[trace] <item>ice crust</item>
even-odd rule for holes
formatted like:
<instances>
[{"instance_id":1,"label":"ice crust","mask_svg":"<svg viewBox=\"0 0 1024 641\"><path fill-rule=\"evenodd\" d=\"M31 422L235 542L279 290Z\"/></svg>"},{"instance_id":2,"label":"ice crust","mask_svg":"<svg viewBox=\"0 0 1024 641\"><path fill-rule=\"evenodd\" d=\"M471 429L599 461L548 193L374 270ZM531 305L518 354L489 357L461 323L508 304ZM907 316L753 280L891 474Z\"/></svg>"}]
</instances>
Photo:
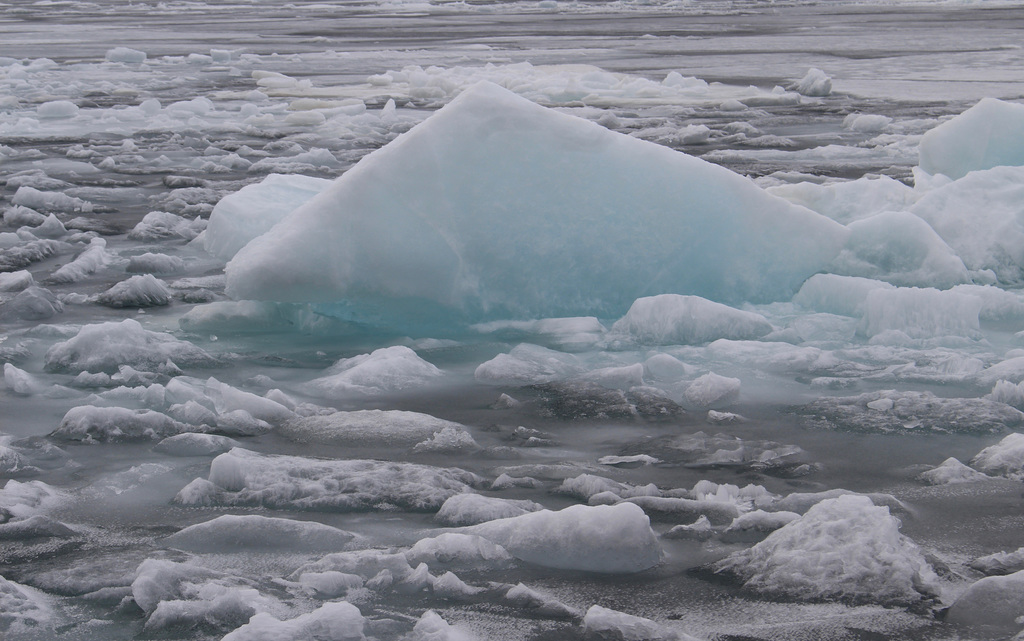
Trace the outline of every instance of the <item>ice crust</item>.
<instances>
[{"instance_id":1,"label":"ice crust","mask_svg":"<svg viewBox=\"0 0 1024 641\"><path fill-rule=\"evenodd\" d=\"M845 239L845 230L831 221L768 195L741 176L688 156L614 133L592 123L547 110L485 82L466 91L416 129L370 156L263 236L246 245L227 265L228 291L234 298L334 302L344 299L382 313L436 306L458 309L474 318L499 314L509 317L623 313L639 296L671 292L693 294L726 302L775 300L789 298L803 280L833 258Z\"/></svg>"},{"instance_id":2,"label":"ice crust","mask_svg":"<svg viewBox=\"0 0 1024 641\"><path fill-rule=\"evenodd\" d=\"M745 587L761 592L805 599L841 599L849 601L888 604L911 604L938 593L938 579L916 544L899 533L899 524L886 507L875 506L868 497L848 495L822 501L813 507L802 517L784 526L753 547L733 554L714 565L716 571L732 573L741 579Z\"/></svg>"}]
</instances>

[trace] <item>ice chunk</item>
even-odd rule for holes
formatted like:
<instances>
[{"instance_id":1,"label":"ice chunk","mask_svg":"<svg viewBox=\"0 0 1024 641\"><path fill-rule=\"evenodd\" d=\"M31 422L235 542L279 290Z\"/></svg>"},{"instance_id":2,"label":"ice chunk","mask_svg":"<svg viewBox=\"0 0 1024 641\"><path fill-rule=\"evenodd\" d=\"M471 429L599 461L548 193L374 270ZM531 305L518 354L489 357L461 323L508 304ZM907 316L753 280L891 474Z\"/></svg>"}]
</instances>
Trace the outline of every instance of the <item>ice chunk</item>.
<instances>
[{"instance_id":1,"label":"ice chunk","mask_svg":"<svg viewBox=\"0 0 1024 641\"><path fill-rule=\"evenodd\" d=\"M847 116L843 122L843 126L854 131L864 133L881 133L892 122L892 118L883 115L871 114L859 114L855 113Z\"/></svg>"},{"instance_id":2,"label":"ice chunk","mask_svg":"<svg viewBox=\"0 0 1024 641\"><path fill-rule=\"evenodd\" d=\"M619 482L609 478L591 474L581 474L577 476L564 479L561 485L554 489L553 492L570 496L584 500L588 500L596 495L607 492L613 493L617 498L644 495L656 495L661 494L655 486L648 486L638 487Z\"/></svg>"},{"instance_id":3,"label":"ice chunk","mask_svg":"<svg viewBox=\"0 0 1024 641\"><path fill-rule=\"evenodd\" d=\"M186 365L209 366L215 363L215 359L203 350L188 342L178 340L169 334L145 330L138 321L127 319L120 322L109 322L87 325L81 328L75 337L52 346L46 353L45 364L47 369L53 371L85 371L114 373L118 371L119 366L126 364L149 371L159 371L169 360Z\"/></svg>"},{"instance_id":4,"label":"ice chunk","mask_svg":"<svg viewBox=\"0 0 1024 641\"><path fill-rule=\"evenodd\" d=\"M985 98L965 112L925 133L919 147L921 169L931 174L943 174L956 180L971 172L1004 165L1024 165L1024 105L1002 101L992 98Z\"/></svg>"},{"instance_id":5,"label":"ice chunk","mask_svg":"<svg viewBox=\"0 0 1024 641\"><path fill-rule=\"evenodd\" d=\"M579 619L580 613L550 595L530 588L521 582L507 590L505 597L506 601L517 607L521 608L537 615L554 618Z\"/></svg>"},{"instance_id":6,"label":"ice chunk","mask_svg":"<svg viewBox=\"0 0 1024 641\"><path fill-rule=\"evenodd\" d=\"M886 212L848 224L850 236L846 246L828 269L831 273L878 279L902 286L917 286L944 289L970 281L969 273L963 262L932 228L924 220L908 212Z\"/></svg>"},{"instance_id":7,"label":"ice chunk","mask_svg":"<svg viewBox=\"0 0 1024 641\"><path fill-rule=\"evenodd\" d=\"M421 539L404 554L410 564L426 563L430 566L450 570L502 570L513 564L514 559L504 548L480 536L451 532L447 532L436 537Z\"/></svg>"},{"instance_id":8,"label":"ice chunk","mask_svg":"<svg viewBox=\"0 0 1024 641\"><path fill-rule=\"evenodd\" d=\"M147 58L147 54L145 52L121 46L106 51L105 58L107 62L111 62L130 63L137 64L145 62Z\"/></svg>"},{"instance_id":9,"label":"ice chunk","mask_svg":"<svg viewBox=\"0 0 1024 641\"><path fill-rule=\"evenodd\" d=\"M583 351L599 343L607 330L596 317L571 317L569 318L551 318L522 321L495 321L473 325L471 329L483 333L494 333L507 340L522 340L523 335L531 336L532 340L543 339L540 341L555 348L573 351Z\"/></svg>"},{"instance_id":10,"label":"ice chunk","mask_svg":"<svg viewBox=\"0 0 1024 641\"><path fill-rule=\"evenodd\" d=\"M187 527L162 540L163 544L173 548L197 552L231 552L258 549L282 549L288 551L339 551L354 538L353 534L333 527L310 521L301 521L252 515L224 515L205 522Z\"/></svg>"},{"instance_id":11,"label":"ice chunk","mask_svg":"<svg viewBox=\"0 0 1024 641\"><path fill-rule=\"evenodd\" d=\"M20 482L10 478L0 492L0 509L17 518L26 519L36 515L57 505L64 500L65 496L53 487L41 481Z\"/></svg>"},{"instance_id":12,"label":"ice chunk","mask_svg":"<svg viewBox=\"0 0 1024 641\"><path fill-rule=\"evenodd\" d=\"M671 629L652 620L594 605L587 610L582 622L584 641L603 641L607 640L626 641L698 641L695 637Z\"/></svg>"},{"instance_id":13,"label":"ice chunk","mask_svg":"<svg viewBox=\"0 0 1024 641\"><path fill-rule=\"evenodd\" d=\"M530 500L516 500L496 498L470 493L455 495L446 500L435 516L435 520L444 525L451 526L462 526L473 525L494 520L514 517L540 510L544 507Z\"/></svg>"},{"instance_id":14,"label":"ice chunk","mask_svg":"<svg viewBox=\"0 0 1024 641\"><path fill-rule=\"evenodd\" d=\"M758 338L772 332L772 325L761 315L736 309L695 296L685 296L673 294L665 294L635 300L626 315L612 326L612 331L629 334L643 344L696 344L707 343L722 338L741 340Z\"/></svg>"},{"instance_id":15,"label":"ice chunk","mask_svg":"<svg viewBox=\"0 0 1024 641\"><path fill-rule=\"evenodd\" d=\"M0 273L0 292L21 291L36 284L30 272L23 270L6 273Z\"/></svg>"},{"instance_id":16,"label":"ice chunk","mask_svg":"<svg viewBox=\"0 0 1024 641\"><path fill-rule=\"evenodd\" d=\"M967 466L954 457L950 457L938 466L930 470L918 474L917 479L930 485L945 485L976 482L990 479L990 477Z\"/></svg>"},{"instance_id":17,"label":"ice chunk","mask_svg":"<svg viewBox=\"0 0 1024 641\"><path fill-rule=\"evenodd\" d=\"M958 180L927 192L910 210L929 224L956 253L970 270L992 270L1000 282L1012 284L1024 283L1024 219L1021 215L1019 203L1024 199L1024 167L999 167L983 171L973 172Z\"/></svg>"},{"instance_id":18,"label":"ice chunk","mask_svg":"<svg viewBox=\"0 0 1024 641\"><path fill-rule=\"evenodd\" d=\"M1005 576L993 576L982 578L970 586L953 604L947 612L946 620L951 623L968 626L988 636L997 636L1002 637L1014 634L1021 630L1020 617L1024 616L1024 570Z\"/></svg>"},{"instance_id":19,"label":"ice chunk","mask_svg":"<svg viewBox=\"0 0 1024 641\"><path fill-rule=\"evenodd\" d=\"M426 610L414 626L412 632L403 641L476 641L477 637L468 631L458 626L453 626L449 624L438 614L432 610Z\"/></svg>"},{"instance_id":20,"label":"ice chunk","mask_svg":"<svg viewBox=\"0 0 1024 641\"><path fill-rule=\"evenodd\" d=\"M355 574L367 581L367 587L373 589L374 578L384 581L381 575L388 576L392 579L403 579L412 574L413 570L404 553L370 549L362 550L329 554L317 561L303 565L294 572L292 577L297 578L305 573L334 571L349 574Z\"/></svg>"},{"instance_id":21,"label":"ice chunk","mask_svg":"<svg viewBox=\"0 0 1024 641\"><path fill-rule=\"evenodd\" d=\"M172 297L172 292L163 281L157 279L151 274L133 276L116 284L106 291L98 295L96 300L101 304L116 308L138 308L169 305Z\"/></svg>"},{"instance_id":22,"label":"ice chunk","mask_svg":"<svg viewBox=\"0 0 1024 641\"><path fill-rule=\"evenodd\" d=\"M794 512L783 511L769 512L762 510L756 510L739 515L723 532L723 539L728 541L757 540L762 539L770 533L800 518L800 515Z\"/></svg>"},{"instance_id":23,"label":"ice chunk","mask_svg":"<svg viewBox=\"0 0 1024 641\"><path fill-rule=\"evenodd\" d=\"M412 349L404 346L394 346L375 350L374 352L340 360L329 368L324 376L311 381L309 385L313 390L330 397L344 396L348 394L376 394L397 391L414 387L422 386L443 375L441 370L418 356Z\"/></svg>"},{"instance_id":24,"label":"ice chunk","mask_svg":"<svg viewBox=\"0 0 1024 641\"><path fill-rule=\"evenodd\" d=\"M1024 414L1006 404L982 398L940 398L929 392L922 392L885 390L849 397L825 397L794 409L796 413L805 416L810 424L821 428L876 432L922 432L971 433L1000 432L1024 423Z\"/></svg>"},{"instance_id":25,"label":"ice chunk","mask_svg":"<svg viewBox=\"0 0 1024 641\"><path fill-rule=\"evenodd\" d=\"M414 446L413 451L417 453L442 453L453 454L471 452L481 449L479 445L466 430L456 427L448 426L443 428L428 439L420 442Z\"/></svg>"},{"instance_id":26,"label":"ice chunk","mask_svg":"<svg viewBox=\"0 0 1024 641\"><path fill-rule=\"evenodd\" d=\"M818 503L802 517L779 529L751 548L733 554L714 565L715 571L736 574L747 588L760 592L811 600L834 599L885 604L912 604L937 593L938 579L916 544L899 533L899 524L886 507L875 506L868 497L848 495Z\"/></svg>"},{"instance_id":27,"label":"ice chunk","mask_svg":"<svg viewBox=\"0 0 1024 641\"><path fill-rule=\"evenodd\" d=\"M192 493L187 497L179 496L182 504L213 504L290 509L332 511L356 511L374 509L436 510L451 496L471 490L470 484L480 483L479 477L457 468L442 468L406 463L392 463L368 460L323 460L293 456L262 455L238 447L215 458L211 464L209 478L211 495Z\"/></svg>"},{"instance_id":28,"label":"ice chunk","mask_svg":"<svg viewBox=\"0 0 1024 641\"><path fill-rule=\"evenodd\" d=\"M37 210L71 212L91 213L93 209L93 204L78 198L72 197L60 192L42 191L23 184L16 192L12 198L13 204Z\"/></svg>"},{"instance_id":29,"label":"ice chunk","mask_svg":"<svg viewBox=\"0 0 1024 641\"><path fill-rule=\"evenodd\" d=\"M738 399L742 383L739 379L721 376L712 372L704 375L691 382L684 393L686 403L694 407L703 409L712 408L720 409L733 403Z\"/></svg>"},{"instance_id":30,"label":"ice chunk","mask_svg":"<svg viewBox=\"0 0 1024 641\"><path fill-rule=\"evenodd\" d=\"M188 426L178 422L164 414L149 410L134 410L118 407L79 406L71 409L66 413L59 426L51 435L55 438L89 442L115 442L145 440L156 440L188 430Z\"/></svg>"},{"instance_id":31,"label":"ice chunk","mask_svg":"<svg viewBox=\"0 0 1024 641\"><path fill-rule=\"evenodd\" d=\"M802 78L797 82L795 87L796 91L802 95L812 97L822 97L827 96L831 93L832 87L832 79L820 69L816 68L810 68Z\"/></svg>"},{"instance_id":32,"label":"ice chunk","mask_svg":"<svg viewBox=\"0 0 1024 641\"><path fill-rule=\"evenodd\" d=\"M12 638L27 638L34 637L50 628L53 624L54 613L52 607L43 593L33 588L10 581L0 575L0 630L12 635Z\"/></svg>"},{"instance_id":33,"label":"ice chunk","mask_svg":"<svg viewBox=\"0 0 1024 641\"><path fill-rule=\"evenodd\" d=\"M226 635L222 641L326 641L365 641L363 632L365 621L358 609L347 601L325 603L319 609L286 621L281 621L267 613L258 613L251 618L249 622Z\"/></svg>"},{"instance_id":34,"label":"ice chunk","mask_svg":"<svg viewBox=\"0 0 1024 641\"><path fill-rule=\"evenodd\" d=\"M859 331L870 338L891 331L901 332L911 338L929 338L939 336L963 336L971 338L980 338L980 314L982 306L982 299L966 294L929 288L902 287L895 289L874 289L868 292L863 305L864 315Z\"/></svg>"},{"instance_id":35,"label":"ice chunk","mask_svg":"<svg viewBox=\"0 0 1024 641\"><path fill-rule=\"evenodd\" d=\"M281 434L300 442L351 445L370 445L411 446L430 438L435 434L449 428L465 433L465 429L457 423L436 418L427 414L397 410L358 410L337 412L321 416L312 416L294 420L281 429Z\"/></svg>"},{"instance_id":36,"label":"ice chunk","mask_svg":"<svg viewBox=\"0 0 1024 641\"><path fill-rule=\"evenodd\" d=\"M45 389L45 385L34 376L25 371L18 368L10 363L4 363L3 370L3 379L7 389L15 394L27 396L39 393Z\"/></svg>"},{"instance_id":37,"label":"ice chunk","mask_svg":"<svg viewBox=\"0 0 1024 641\"><path fill-rule=\"evenodd\" d=\"M1024 434L1018 433L1012 433L1003 438L999 443L985 448L976 455L971 461L971 465L976 469L988 474L1004 476L1015 479L1024 479Z\"/></svg>"},{"instance_id":38,"label":"ice chunk","mask_svg":"<svg viewBox=\"0 0 1024 641\"><path fill-rule=\"evenodd\" d=\"M5 523L0 523L0 540L19 540L46 537L67 537L76 535L75 531L63 524L48 517L40 515L36 515L25 519L9 521Z\"/></svg>"},{"instance_id":39,"label":"ice chunk","mask_svg":"<svg viewBox=\"0 0 1024 641\"><path fill-rule=\"evenodd\" d=\"M79 107L75 103L67 100L55 100L45 102L38 105L36 109L36 113L40 118L57 119L74 117L79 113Z\"/></svg>"},{"instance_id":40,"label":"ice chunk","mask_svg":"<svg viewBox=\"0 0 1024 641\"><path fill-rule=\"evenodd\" d=\"M130 257L128 265L126 269L130 273L148 273L153 274L157 273L162 274L182 271L185 267L185 261L177 256L172 256L165 254L148 252L143 254Z\"/></svg>"},{"instance_id":41,"label":"ice chunk","mask_svg":"<svg viewBox=\"0 0 1024 641\"><path fill-rule=\"evenodd\" d=\"M674 382L694 373L696 368L683 362L669 354L659 353L651 356L644 363L645 376L659 381Z\"/></svg>"},{"instance_id":42,"label":"ice chunk","mask_svg":"<svg viewBox=\"0 0 1024 641\"><path fill-rule=\"evenodd\" d=\"M779 185L767 188L768 193L782 197L796 204L806 207L841 223L846 224L887 211L903 211L915 203L920 196L913 188L886 176L866 177L852 181L821 184L806 182Z\"/></svg>"},{"instance_id":43,"label":"ice chunk","mask_svg":"<svg viewBox=\"0 0 1024 641\"><path fill-rule=\"evenodd\" d=\"M814 506L823 501L849 495L866 496L874 505L888 507L891 511L906 512L907 508L903 503L890 494L876 493L861 494L843 489L834 489L819 492L801 493L792 493L777 501L771 506L773 510L795 512L799 514L804 514Z\"/></svg>"},{"instance_id":44,"label":"ice chunk","mask_svg":"<svg viewBox=\"0 0 1024 641\"><path fill-rule=\"evenodd\" d=\"M136 603L145 613L150 614L155 610L161 601L179 598L184 584L197 584L210 579L221 578L223 574L199 566L158 559L146 559L136 570L132 586L132 594Z\"/></svg>"},{"instance_id":45,"label":"ice chunk","mask_svg":"<svg viewBox=\"0 0 1024 641\"><path fill-rule=\"evenodd\" d=\"M35 286L30 286L16 294L12 299L0 302L0 319L5 321L22 320L38 321L50 318L64 310L63 304L47 289Z\"/></svg>"},{"instance_id":46,"label":"ice chunk","mask_svg":"<svg viewBox=\"0 0 1024 641\"><path fill-rule=\"evenodd\" d=\"M517 346L508 353L499 355L477 367L474 374L476 380L497 385L520 385L544 383L575 376L583 372L583 368L576 356L535 345L525 343Z\"/></svg>"},{"instance_id":47,"label":"ice chunk","mask_svg":"<svg viewBox=\"0 0 1024 641\"><path fill-rule=\"evenodd\" d=\"M192 241L207 227L207 221L201 218L189 219L172 213L160 211L156 211L146 214L142 219L128 234L129 239L146 242L163 241L171 239L176 239Z\"/></svg>"},{"instance_id":48,"label":"ice chunk","mask_svg":"<svg viewBox=\"0 0 1024 641\"><path fill-rule=\"evenodd\" d=\"M728 302L788 299L803 280L833 258L845 239L846 230L822 217L769 196L746 179L724 169L655 144L611 132L597 124L540 107L492 84L481 83L467 90L419 126L367 157L325 190L236 254L227 267L228 292L232 297L284 301L348 301L342 311L360 318L360 309L403 316L429 311L424 301L474 317L618 316L640 295L668 292L694 294Z\"/></svg>"},{"instance_id":49,"label":"ice chunk","mask_svg":"<svg viewBox=\"0 0 1024 641\"><path fill-rule=\"evenodd\" d=\"M214 208L211 214L203 241L205 250L224 260L229 260L244 246L269 230L294 210L327 188L333 182L326 179L297 175L270 174L259 183L244 187L240 190L221 199Z\"/></svg>"},{"instance_id":50,"label":"ice chunk","mask_svg":"<svg viewBox=\"0 0 1024 641\"><path fill-rule=\"evenodd\" d=\"M239 445L237 441L225 436L195 433L185 433L169 437L162 440L155 446L154 450L175 456L203 456L223 453Z\"/></svg>"},{"instance_id":51,"label":"ice chunk","mask_svg":"<svg viewBox=\"0 0 1024 641\"><path fill-rule=\"evenodd\" d=\"M988 575L1005 575L1014 573L1024 570L1024 548L1019 548L1012 552L1001 552L977 558L970 562L969 566Z\"/></svg>"},{"instance_id":52,"label":"ice chunk","mask_svg":"<svg viewBox=\"0 0 1024 641\"><path fill-rule=\"evenodd\" d=\"M249 414L254 418L271 424L277 425L296 418L296 414L288 408L274 400L243 391L219 381L212 377L206 381L204 389L205 395L213 401L214 406L219 413L225 414L241 410Z\"/></svg>"},{"instance_id":53,"label":"ice chunk","mask_svg":"<svg viewBox=\"0 0 1024 641\"><path fill-rule=\"evenodd\" d=\"M318 598L323 599L329 599L343 596L349 591L363 587L363 579L357 575L333 571L327 572L309 572L301 574L298 581L303 587Z\"/></svg>"},{"instance_id":54,"label":"ice chunk","mask_svg":"<svg viewBox=\"0 0 1024 641\"><path fill-rule=\"evenodd\" d=\"M661 561L661 551L655 535L643 510L635 505L623 503L612 506L572 506L556 512L545 510L520 516L492 521L466 528L465 532L482 536L503 547L515 557L528 562L547 567L605 573L630 573L649 569Z\"/></svg>"}]
</instances>

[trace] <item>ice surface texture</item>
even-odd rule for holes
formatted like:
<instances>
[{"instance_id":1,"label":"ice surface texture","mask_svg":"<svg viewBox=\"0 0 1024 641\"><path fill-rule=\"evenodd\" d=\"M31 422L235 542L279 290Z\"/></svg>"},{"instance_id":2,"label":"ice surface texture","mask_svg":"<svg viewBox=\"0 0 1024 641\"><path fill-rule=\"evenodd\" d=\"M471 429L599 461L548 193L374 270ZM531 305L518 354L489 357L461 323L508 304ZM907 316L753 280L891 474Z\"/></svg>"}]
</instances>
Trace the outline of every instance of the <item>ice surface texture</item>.
<instances>
[{"instance_id":1,"label":"ice surface texture","mask_svg":"<svg viewBox=\"0 0 1024 641\"><path fill-rule=\"evenodd\" d=\"M846 239L846 229L824 217L766 194L748 179L699 159L610 131L590 122L540 107L491 83L473 86L412 131L369 156L263 236L243 247L227 266L227 292L234 297L291 302L353 302L334 311L365 317L373 312L411 315L439 307L458 310L471 318L576 315L618 316L639 297L664 293L694 294L722 302L787 300L803 281L833 259Z\"/></svg>"}]
</instances>

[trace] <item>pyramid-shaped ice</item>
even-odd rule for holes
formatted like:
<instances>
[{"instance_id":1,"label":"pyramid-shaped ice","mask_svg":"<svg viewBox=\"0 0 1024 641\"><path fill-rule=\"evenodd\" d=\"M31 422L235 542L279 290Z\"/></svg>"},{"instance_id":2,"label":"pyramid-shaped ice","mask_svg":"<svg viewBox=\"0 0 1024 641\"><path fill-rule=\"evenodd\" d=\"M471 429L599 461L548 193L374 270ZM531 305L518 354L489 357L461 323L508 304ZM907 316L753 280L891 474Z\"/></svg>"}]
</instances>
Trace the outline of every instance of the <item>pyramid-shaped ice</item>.
<instances>
[{"instance_id":1,"label":"pyramid-shaped ice","mask_svg":"<svg viewBox=\"0 0 1024 641\"><path fill-rule=\"evenodd\" d=\"M236 298L296 302L331 302L349 311L374 310L414 317L426 309L449 310L466 319L575 315L620 316L637 297L666 293L693 294L723 302L788 300L805 279L829 263L845 242L846 229L827 218L770 195L741 175L671 149L610 131L591 122L536 105L496 85L481 82L416 127L369 156L265 234L245 246L227 266L228 293Z\"/></svg>"}]
</instances>

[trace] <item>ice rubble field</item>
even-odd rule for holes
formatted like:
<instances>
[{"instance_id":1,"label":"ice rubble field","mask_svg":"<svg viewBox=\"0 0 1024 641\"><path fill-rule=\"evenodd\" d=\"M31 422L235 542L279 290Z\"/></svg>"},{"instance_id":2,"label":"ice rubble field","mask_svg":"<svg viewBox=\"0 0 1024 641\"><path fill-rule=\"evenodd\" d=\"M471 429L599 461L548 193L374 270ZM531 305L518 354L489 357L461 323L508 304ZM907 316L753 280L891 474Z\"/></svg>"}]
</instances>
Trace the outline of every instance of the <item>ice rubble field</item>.
<instances>
[{"instance_id":1,"label":"ice rubble field","mask_svg":"<svg viewBox=\"0 0 1024 641\"><path fill-rule=\"evenodd\" d=\"M1024 447L1024 105L1019 102L1019 48L991 36L974 49L940 39L931 23L984 31L1015 14L918 5L911 12L852 4L841 10L749 4L545 3L535 4L232 5L132 3L119 18L102 2L3 7L24 32L11 31L10 51L31 51L47 38L38 24L94 24L79 44L55 43L54 56L0 57L0 177L4 182L0 261L0 634L5 639L623 639L1024 639L1024 547L1020 502ZM878 45L863 31L833 33L827 51L881 52L823 59L808 41L801 58L773 27L827 15L843 26L843 10L930 37ZM332 36L284 33L312 18L380 35L397 23L415 34L442 18L480 34L480 41L402 35L328 51ZM693 38L654 29L671 14L709 32L703 58L670 55ZM242 12L268 31L266 45L227 21ZM169 35L147 21L170 17L204 35ZM130 40L120 21L137 20L159 36ZM952 64L912 49L921 41L947 47ZM746 59L732 48L733 27L757 47ZM548 23L570 26L561 38L542 33ZM195 47L217 27L218 46ZM804 62L831 61L830 74Z\"/></svg>"}]
</instances>

